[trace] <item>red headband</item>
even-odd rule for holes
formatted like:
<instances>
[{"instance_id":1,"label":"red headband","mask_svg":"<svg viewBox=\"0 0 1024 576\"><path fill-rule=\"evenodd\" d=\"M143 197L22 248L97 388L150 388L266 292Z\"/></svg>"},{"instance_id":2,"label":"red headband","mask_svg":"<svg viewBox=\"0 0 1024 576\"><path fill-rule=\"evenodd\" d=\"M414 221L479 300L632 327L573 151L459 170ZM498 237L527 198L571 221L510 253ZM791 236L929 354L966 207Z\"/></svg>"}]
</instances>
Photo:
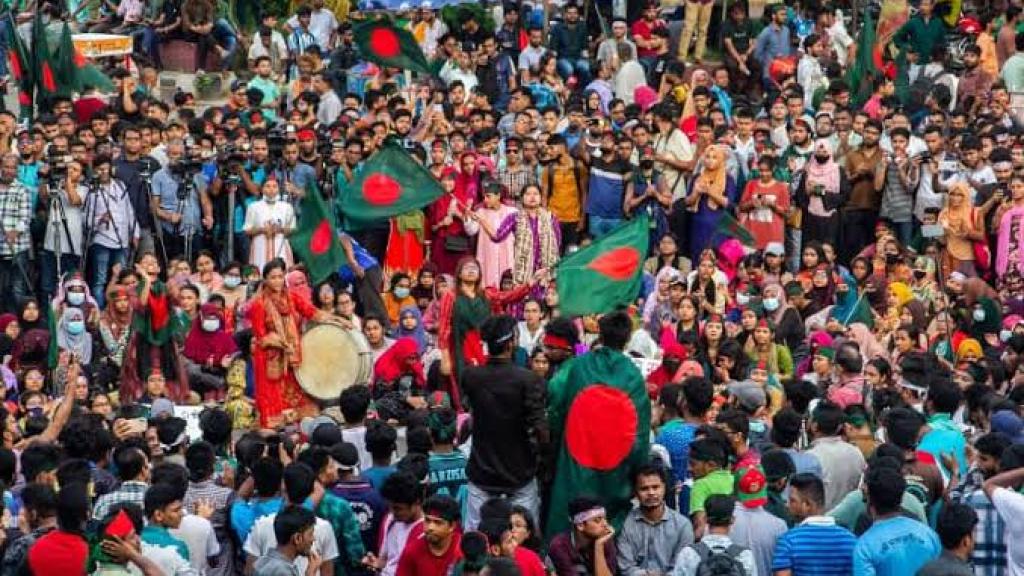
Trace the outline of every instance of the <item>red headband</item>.
<instances>
[{"instance_id":1,"label":"red headband","mask_svg":"<svg viewBox=\"0 0 1024 576\"><path fill-rule=\"evenodd\" d=\"M571 343L567 339L557 336L549 334L545 334L543 338L543 345L549 347L565 349L567 350L572 348Z\"/></svg>"}]
</instances>

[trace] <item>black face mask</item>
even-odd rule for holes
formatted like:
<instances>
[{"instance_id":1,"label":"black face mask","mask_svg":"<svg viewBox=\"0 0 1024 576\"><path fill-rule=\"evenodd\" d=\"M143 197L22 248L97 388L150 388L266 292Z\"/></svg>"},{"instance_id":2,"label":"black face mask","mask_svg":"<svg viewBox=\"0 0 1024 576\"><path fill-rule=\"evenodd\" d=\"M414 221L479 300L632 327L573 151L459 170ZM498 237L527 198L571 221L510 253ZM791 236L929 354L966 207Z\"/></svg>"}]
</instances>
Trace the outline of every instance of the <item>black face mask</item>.
<instances>
[{"instance_id":1,"label":"black face mask","mask_svg":"<svg viewBox=\"0 0 1024 576\"><path fill-rule=\"evenodd\" d=\"M830 159L831 157L827 155L823 156L821 156L816 154L815 153L814 158L819 164L823 164L827 163Z\"/></svg>"},{"instance_id":2,"label":"black face mask","mask_svg":"<svg viewBox=\"0 0 1024 576\"><path fill-rule=\"evenodd\" d=\"M926 271L922 270L914 270L913 273L914 277L919 280L924 279L926 276Z\"/></svg>"},{"instance_id":3,"label":"black face mask","mask_svg":"<svg viewBox=\"0 0 1024 576\"><path fill-rule=\"evenodd\" d=\"M652 160L642 160L640 163L640 168L643 170L649 170L653 169L654 165L654 161Z\"/></svg>"}]
</instances>

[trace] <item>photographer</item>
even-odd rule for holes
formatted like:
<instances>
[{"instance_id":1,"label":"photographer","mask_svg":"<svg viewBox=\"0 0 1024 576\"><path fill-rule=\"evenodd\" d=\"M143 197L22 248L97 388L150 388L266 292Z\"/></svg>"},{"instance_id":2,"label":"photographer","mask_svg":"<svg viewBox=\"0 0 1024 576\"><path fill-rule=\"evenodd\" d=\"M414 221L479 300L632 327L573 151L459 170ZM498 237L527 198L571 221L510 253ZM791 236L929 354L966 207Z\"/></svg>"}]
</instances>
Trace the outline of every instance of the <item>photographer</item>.
<instances>
[{"instance_id":1,"label":"photographer","mask_svg":"<svg viewBox=\"0 0 1024 576\"><path fill-rule=\"evenodd\" d=\"M211 185L211 197L228 199L229 195L234 195L234 209L230 232L234 237L234 257L240 255L242 260L246 259L249 252L249 237L243 233L243 225L247 206L259 199L261 186L271 171L269 160L269 147L266 134L261 132L253 135L251 153L245 148L244 143L228 147L219 159L220 166L218 172ZM226 200L220 200L225 203L220 206L226 206Z\"/></svg>"},{"instance_id":2,"label":"photographer","mask_svg":"<svg viewBox=\"0 0 1024 576\"><path fill-rule=\"evenodd\" d=\"M298 160L314 169L318 179L322 177L323 163L323 158L317 150L318 141L316 133L311 128L298 132L298 145L299 153Z\"/></svg>"},{"instance_id":3,"label":"photographer","mask_svg":"<svg viewBox=\"0 0 1024 576\"><path fill-rule=\"evenodd\" d=\"M139 231L139 245L143 251L152 250L153 217L150 207L147 186L151 181L152 176L158 167L158 163L154 158L143 154L143 144L140 131L137 127L130 125L121 131L121 156L112 162L112 174L124 184L136 222L135 226Z\"/></svg>"},{"instance_id":4,"label":"photographer","mask_svg":"<svg viewBox=\"0 0 1024 576\"><path fill-rule=\"evenodd\" d=\"M125 182L113 177L112 159L104 154L95 158L93 168L96 180L92 184L85 199L86 228L89 232L87 271L90 283L90 289L99 307L104 308L109 269L116 263L126 267L129 246L138 246L140 231Z\"/></svg>"},{"instance_id":5,"label":"photographer","mask_svg":"<svg viewBox=\"0 0 1024 576\"><path fill-rule=\"evenodd\" d=\"M19 158L11 153L4 156L0 165L0 293L5 294L0 307L5 312L16 312L29 294L30 287L27 274L28 258L31 240L29 226L32 214L31 203L31 193L27 187L17 179Z\"/></svg>"},{"instance_id":6,"label":"photographer","mask_svg":"<svg viewBox=\"0 0 1024 576\"><path fill-rule=\"evenodd\" d=\"M88 189L83 181L84 167L82 163L72 160L66 156L51 154L49 163L44 170L50 179L48 183L40 186L40 203L49 206L40 271L40 284L45 301L53 299L60 275L78 269L81 261L83 234L82 209Z\"/></svg>"},{"instance_id":7,"label":"photographer","mask_svg":"<svg viewBox=\"0 0 1024 576\"><path fill-rule=\"evenodd\" d=\"M184 143L180 140L174 140L168 143L167 151L169 161L167 166L154 174L152 184L152 209L161 223L166 251L168 258L183 256L190 261L193 254L201 248L202 230L211 230L213 225L212 207L200 169L199 163L190 161L186 157Z\"/></svg>"},{"instance_id":8,"label":"photographer","mask_svg":"<svg viewBox=\"0 0 1024 576\"><path fill-rule=\"evenodd\" d=\"M294 205L298 204L304 196L308 185L318 181L317 170L308 164L300 161L299 144L294 141L289 141L284 145L281 164L274 171L274 175L280 184L285 197Z\"/></svg>"}]
</instances>

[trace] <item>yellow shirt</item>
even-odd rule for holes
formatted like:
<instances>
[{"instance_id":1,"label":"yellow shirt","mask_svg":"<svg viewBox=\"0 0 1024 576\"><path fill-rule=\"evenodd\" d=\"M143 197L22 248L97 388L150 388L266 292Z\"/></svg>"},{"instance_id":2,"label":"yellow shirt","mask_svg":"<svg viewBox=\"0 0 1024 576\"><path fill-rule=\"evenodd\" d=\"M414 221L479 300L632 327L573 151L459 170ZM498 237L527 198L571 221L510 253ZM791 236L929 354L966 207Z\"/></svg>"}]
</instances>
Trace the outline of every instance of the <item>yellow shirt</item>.
<instances>
[{"instance_id":1,"label":"yellow shirt","mask_svg":"<svg viewBox=\"0 0 1024 576\"><path fill-rule=\"evenodd\" d=\"M577 168L559 166L553 168L553 175L551 179L551 190L549 191L548 208L562 223L574 223L581 221L580 191L577 186L576 176L573 171L578 170L581 178L580 185L583 185L582 179L585 168L581 164L576 164Z\"/></svg>"}]
</instances>

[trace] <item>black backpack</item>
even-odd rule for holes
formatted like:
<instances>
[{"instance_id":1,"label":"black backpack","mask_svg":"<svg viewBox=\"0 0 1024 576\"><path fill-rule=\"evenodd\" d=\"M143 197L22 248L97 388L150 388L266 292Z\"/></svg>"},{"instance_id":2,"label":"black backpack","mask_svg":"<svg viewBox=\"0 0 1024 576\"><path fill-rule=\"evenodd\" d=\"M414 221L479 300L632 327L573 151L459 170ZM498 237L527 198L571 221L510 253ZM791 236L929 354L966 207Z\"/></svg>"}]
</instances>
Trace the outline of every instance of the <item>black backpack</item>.
<instances>
[{"instance_id":1,"label":"black backpack","mask_svg":"<svg viewBox=\"0 0 1024 576\"><path fill-rule=\"evenodd\" d=\"M746 570L738 558L745 548L732 543L724 552L716 552L703 542L699 542L693 546L700 559L696 572L696 576L746 576Z\"/></svg>"}]
</instances>

